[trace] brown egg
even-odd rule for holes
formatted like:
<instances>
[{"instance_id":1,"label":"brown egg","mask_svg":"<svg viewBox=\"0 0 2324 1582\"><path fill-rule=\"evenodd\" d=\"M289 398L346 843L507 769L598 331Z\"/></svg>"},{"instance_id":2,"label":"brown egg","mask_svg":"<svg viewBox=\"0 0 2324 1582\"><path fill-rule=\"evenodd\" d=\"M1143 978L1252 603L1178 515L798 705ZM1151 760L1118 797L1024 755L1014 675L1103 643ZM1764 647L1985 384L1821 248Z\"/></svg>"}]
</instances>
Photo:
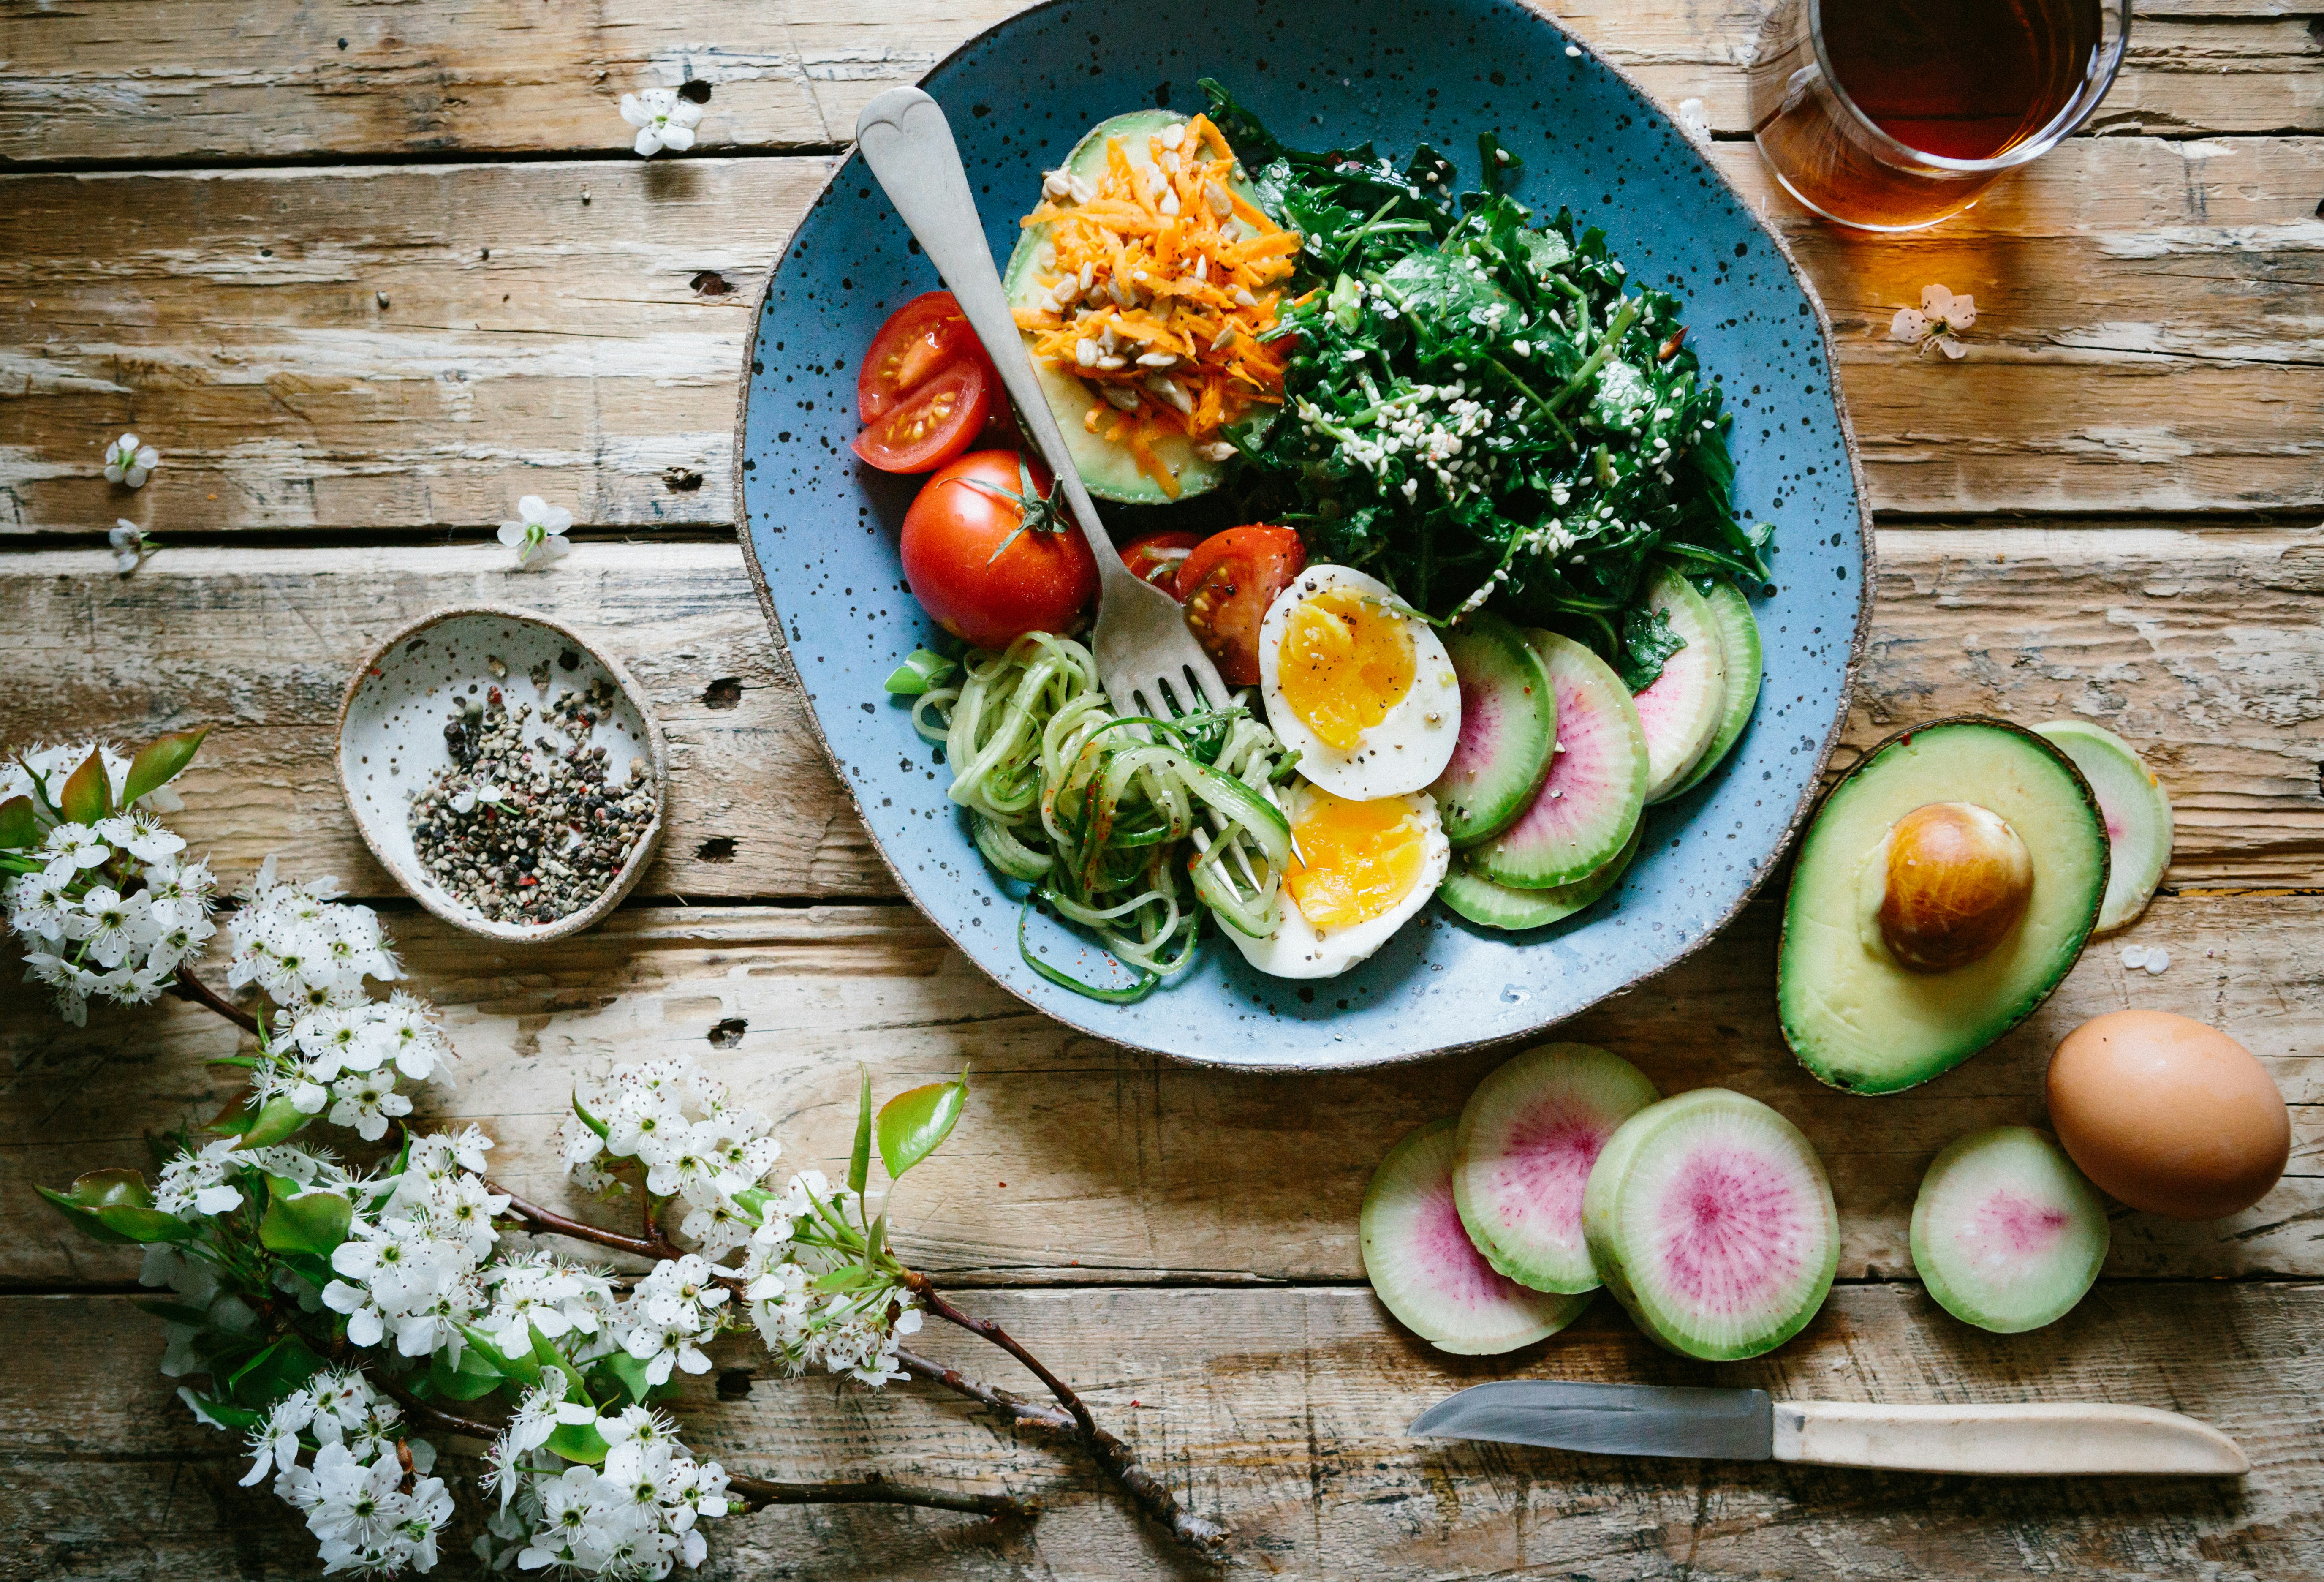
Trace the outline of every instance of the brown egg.
<instances>
[{"instance_id":1,"label":"brown egg","mask_svg":"<svg viewBox=\"0 0 2324 1582\"><path fill-rule=\"evenodd\" d=\"M2132 1008L2103 1014L2082 1024L2061 1041L2048 1070L2047 1095L2052 1124L2068 1153L2098 1187L2134 1208L2180 1219L2208 1220L2236 1213L2255 1203L2276 1183L2288 1161L2292 1133L2287 1106L2265 1069L2241 1044L2214 1028L2173 1013Z\"/></svg>"}]
</instances>

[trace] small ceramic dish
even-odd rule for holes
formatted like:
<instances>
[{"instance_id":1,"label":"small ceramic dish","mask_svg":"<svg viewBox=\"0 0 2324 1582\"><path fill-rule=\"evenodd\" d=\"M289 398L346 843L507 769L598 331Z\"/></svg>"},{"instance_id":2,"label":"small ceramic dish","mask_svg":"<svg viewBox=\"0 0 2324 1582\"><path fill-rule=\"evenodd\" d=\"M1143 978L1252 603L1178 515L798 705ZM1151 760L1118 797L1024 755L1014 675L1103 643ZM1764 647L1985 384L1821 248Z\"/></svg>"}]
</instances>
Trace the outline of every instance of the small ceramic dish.
<instances>
[{"instance_id":1,"label":"small ceramic dish","mask_svg":"<svg viewBox=\"0 0 2324 1582\"><path fill-rule=\"evenodd\" d=\"M392 877L430 912L472 933L510 943L541 943L568 936L599 922L634 886L662 837L668 798L665 743L641 691L623 667L570 626L530 611L476 605L438 611L396 633L370 655L349 683L339 713L337 767L342 788L364 841ZM494 921L440 885L418 857L410 820L410 798L453 761L444 729L454 701L502 688L511 708L530 700L538 711L566 691L585 689L600 678L611 680L619 700L590 730L589 745L606 748L608 782L624 782L633 762L643 761L653 796L653 816L609 887L586 906L548 923L530 924Z\"/></svg>"}]
</instances>

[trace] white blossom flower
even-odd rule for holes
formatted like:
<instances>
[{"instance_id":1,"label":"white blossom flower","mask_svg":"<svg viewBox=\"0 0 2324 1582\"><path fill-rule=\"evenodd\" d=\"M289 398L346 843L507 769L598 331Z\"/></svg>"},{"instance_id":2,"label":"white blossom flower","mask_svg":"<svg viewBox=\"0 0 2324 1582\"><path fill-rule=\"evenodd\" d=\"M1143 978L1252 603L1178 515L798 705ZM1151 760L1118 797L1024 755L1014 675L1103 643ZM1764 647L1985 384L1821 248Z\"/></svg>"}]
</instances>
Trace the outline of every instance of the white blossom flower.
<instances>
[{"instance_id":1,"label":"white blossom flower","mask_svg":"<svg viewBox=\"0 0 2324 1582\"><path fill-rule=\"evenodd\" d=\"M1926 356L1933 348L1956 360L1965 356L1967 348L1955 337L1973 325L1977 316L1974 298L1966 294L1956 296L1941 284L1931 284L1923 290L1921 309L1899 309L1890 326L1891 339L1915 345L1920 355Z\"/></svg>"},{"instance_id":2,"label":"white blossom flower","mask_svg":"<svg viewBox=\"0 0 2324 1582\"><path fill-rule=\"evenodd\" d=\"M150 474L159 464L159 453L152 446L143 444L135 432L124 432L107 448L105 454L104 475L107 481L134 489L142 487Z\"/></svg>"},{"instance_id":3,"label":"white blossom flower","mask_svg":"<svg viewBox=\"0 0 2324 1582\"><path fill-rule=\"evenodd\" d=\"M625 94L620 102L622 120L638 129L632 146L640 156L651 156L666 147L680 151L691 148L696 141L695 130L703 117L700 106L680 97L674 89L653 88L636 94Z\"/></svg>"},{"instance_id":4,"label":"white blossom flower","mask_svg":"<svg viewBox=\"0 0 2324 1582\"><path fill-rule=\"evenodd\" d=\"M501 542L514 549L518 569L531 569L537 560L543 567L567 554L571 546L564 536L574 522L573 513L563 506L550 506L539 495L526 495L519 500L519 521L502 523L497 535Z\"/></svg>"},{"instance_id":5,"label":"white blossom flower","mask_svg":"<svg viewBox=\"0 0 2324 1582\"><path fill-rule=\"evenodd\" d=\"M113 553L117 573L125 578L137 569L147 554L159 546L149 540L142 526L125 518L117 518L115 526L108 531L108 544Z\"/></svg>"}]
</instances>

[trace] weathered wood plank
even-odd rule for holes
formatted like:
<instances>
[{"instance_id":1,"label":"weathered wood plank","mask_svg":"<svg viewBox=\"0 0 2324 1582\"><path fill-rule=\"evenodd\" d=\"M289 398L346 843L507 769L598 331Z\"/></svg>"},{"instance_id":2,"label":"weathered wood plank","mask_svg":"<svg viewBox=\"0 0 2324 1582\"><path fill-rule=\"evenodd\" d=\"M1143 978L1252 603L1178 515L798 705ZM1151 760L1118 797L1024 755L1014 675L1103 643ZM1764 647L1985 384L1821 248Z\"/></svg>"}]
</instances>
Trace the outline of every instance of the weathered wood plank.
<instances>
[{"instance_id":1,"label":"weathered wood plank","mask_svg":"<svg viewBox=\"0 0 2324 1582\"><path fill-rule=\"evenodd\" d=\"M1290 1078L1210 1071L1135 1056L1063 1030L1002 993L907 908L637 909L538 957L487 948L415 913L391 920L415 988L442 1004L461 1061L441 1114L487 1123L501 1142L493 1170L516 1190L552 1202L564 1194L552 1133L575 1078L604 1061L696 1054L778 1123L792 1159L843 1169L862 1061L883 1094L973 1066L976 1098L953 1145L914 1175L894 1214L899 1244L932 1268L982 1281L1358 1279L1357 1207L1370 1174L1392 1142L1417 1122L1455 1113L1495 1055ZM2297 1107L2292 1173L2260 1207L2214 1226L2120 1217L2110 1270L2139 1276L2324 1272L2314 1222L2324 1216L2324 897L2159 899L2128 939L2172 950L2167 974L2126 973L2111 947L2095 948L2034 1020L1960 1071L1904 1095L1871 1100L1823 1088L1795 1064L1775 1026L1772 985L1775 908L1759 904L1702 953L1561 1031L1625 1052L1669 1092L1717 1084L1758 1096L1796 1120L1823 1153L1844 1217L1843 1272L1910 1275L1906 1223L1921 1174L1940 1146L1971 1129L2041 1119L2043 1075L2056 1040L2089 1015L2131 1004L2176 1011L2226 1027L2262 1058ZM28 1190L91 1169L143 1163L141 1134L216 1111L240 1075L200 1064L233 1049L230 1027L180 1003L95 1012L82 1032L48 1020L29 987L8 982L0 998L0 1284L126 1278L135 1260L74 1238Z\"/></svg>"},{"instance_id":2,"label":"weathered wood plank","mask_svg":"<svg viewBox=\"0 0 2324 1582\"><path fill-rule=\"evenodd\" d=\"M2324 1432L2310 1405L2324 1384L2324 1288L2107 1283L2051 1330L1992 1337L1955 1324L1911 1287L1844 1287L1803 1337L1766 1360L1712 1370L1657 1353L1609 1309L1516 1358L1453 1361L1406 1340L1360 1289L979 1293L971 1303L1025 1337L1198 1509L1231 1522L1241 1562L1285 1577L1588 1577L1611 1582L1734 1582L1774 1577L1978 1579L2066 1575L2107 1581L2308 1582L2324 1573ZM1921 1479L1826 1469L1618 1458L1406 1439L1409 1419L1453 1388L1504 1374L1764 1387L1784 1396L1906 1402L2090 1400L2178 1408L2236 1436L2255 1465L2243 1481ZM690 1443L731 1467L785 1477L867 1474L1041 1497L1039 1522L1013 1534L981 1533L960 1519L875 1508L788 1510L712 1522L706 1577L1163 1578L1194 1574L1073 1458L913 1384L880 1391L767 1378L762 1360L745 1396L715 1402L705 1379L681 1409ZM294 1514L264 1490L238 1490L239 1446L192 1422L157 1371L161 1328L117 1298L9 1298L0 1307L19 1346L43 1364L0 1372L0 1456L20 1523L0 1577L164 1579L311 1573L313 1548ZM945 1360L991 1376L998 1353L954 1334L922 1336ZM752 1353L738 1340L723 1360L749 1368Z\"/></svg>"},{"instance_id":3,"label":"weathered wood plank","mask_svg":"<svg viewBox=\"0 0 2324 1582\"><path fill-rule=\"evenodd\" d=\"M270 849L292 848L366 895L393 893L355 835L334 777L332 723L345 680L369 648L400 625L453 601L512 601L595 630L632 667L651 697L673 747L671 828L642 893L697 898L891 895L893 886L814 743L795 680L772 646L732 545L594 542L546 574L513 573L497 544L402 550L164 549L126 580L93 551L0 555L0 660L15 683L0 693L0 744L42 737L64 726L128 739L204 721L217 729L191 776L182 830L227 872L248 872ZM2311 531L1904 529L1882 533L1876 632L1840 762L1904 723L1978 709L2027 721L2074 714L2097 719L2148 747L2180 813L2172 884L2312 884L2324 866L2324 535Z\"/></svg>"},{"instance_id":4,"label":"weathered wood plank","mask_svg":"<svg viewBox=\"0 0 2324 1582\"><path fill-rule=\"evenodd\" d=\"M338 154L623 151L630 138L616 109L622 92L698 79L713 88L700 134L710 149L777 150L847 141L860 106L884 88L917 79L960 43L1021 7L1009 0L908 0L851 16L798 0L739 10L704 0L515 10L464 0L427 0L383 10L352 0L88 1L66 9L17 5L0 17L0 161L252 159ZM2324 127L2311 5L2200 4L2137 13L2131 57L2097 125L2102 129L2270 132ZM1650 5L1567 0L1545 7L1666 104L1701 98L1714 128L1738 135L1749 130L1741 73L1766 5L1659 0ZM1200 62L1187 75L1250 69L1249 62Z\"/></svg>"},{"instance_id":5,"label":"weathered wood plank","mask_svg":"<svg viewBox=\"0 0 2324 1582\"><path fill-rule=\"evenodd\" d=\"M0 533L92 532L126 513L158 532L475 527L503 521L526 491L570 505L584 523L648 529L732 523L731 430L747 304L831 163L816 158L0 178ZM1876 243L1812 224L1779 197L1748 145L1720 143L1713 156L1779 218L1832 308L1840 365L1877 507L1923 512L2264 509L2324 503L2324 444L2310 420L2324 398L2324 345L2313 312L2324 140L2079 139L1951 225L1919 236ZM1982 314L1965 363L1924 362L1886 337L1889 319L1933 279L1978 296ZM132 426L166 453L162 469L134 497L99 476L101 445Z\"/></svg>"}]
</instances>

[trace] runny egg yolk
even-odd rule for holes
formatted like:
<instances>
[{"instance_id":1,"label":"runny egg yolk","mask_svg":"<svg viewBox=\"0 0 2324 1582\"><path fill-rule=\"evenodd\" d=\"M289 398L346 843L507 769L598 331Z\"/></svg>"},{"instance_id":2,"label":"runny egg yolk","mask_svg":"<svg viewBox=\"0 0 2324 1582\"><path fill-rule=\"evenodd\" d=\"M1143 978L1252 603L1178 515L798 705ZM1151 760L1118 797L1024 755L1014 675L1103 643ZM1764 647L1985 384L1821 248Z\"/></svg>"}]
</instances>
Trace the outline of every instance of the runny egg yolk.
<instances>
[{"instance_id":1,"label":"runny egg yolk","mask_svg":"<svg viewBox=\"0 0 2324 1582\"><path fill-rule=\"evenodd\" d=\"M1416 675L1415 647L1404 617L1354 589L1332 587L1303 601L1288 615L1277 658L1277 683L1286 706L1325 743L1345 753L1356 749L1364 730L1379 724L1410 690Z\"/></svg>"},{"instance_id":2,"label":"runny egg yolk","mask_svg":"<svg viewBox=\"0 0 2324 1582\"><path fill-rule=\"evenodd\" d=\"M1382 916L1409 894L1422 874L1427 856L1426 833L1403 798L1355 802L1319 791L1313 792L1294 829L1294 853L1283 880L1294 903L1309 923L1318 930L1348 927Z\"/></svg>"}]
</instances>

